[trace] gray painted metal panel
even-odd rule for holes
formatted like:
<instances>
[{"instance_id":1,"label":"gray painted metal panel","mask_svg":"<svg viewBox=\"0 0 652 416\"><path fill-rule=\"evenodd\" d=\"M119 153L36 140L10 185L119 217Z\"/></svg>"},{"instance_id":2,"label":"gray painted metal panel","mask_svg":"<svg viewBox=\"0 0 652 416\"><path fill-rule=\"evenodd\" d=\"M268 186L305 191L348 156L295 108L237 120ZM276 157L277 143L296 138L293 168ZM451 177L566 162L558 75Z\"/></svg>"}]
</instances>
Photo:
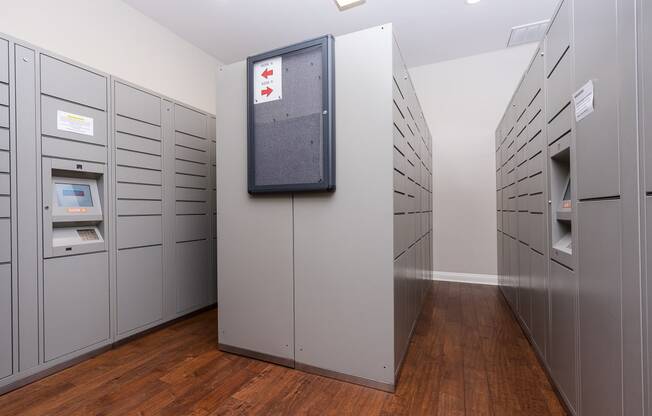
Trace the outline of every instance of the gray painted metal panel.
<instances>
[{"instance_id":1,"label":"gray painted metal panel","mask_svg":"<svg viewBox=\"0 0 652 416\"><path fill-rule=\"evenodd\" d=\"M577 373L576 369L577 361L576 347L577 337L577 313L576 309L577 295L577 278L575 273L554 261L550 261L549 289L550 293L550 336L548 362L552 375L573 408L577 409Z\"/></svg>"},{"instance_id":2,"label":"gray painted metal panel","mask_svg":"<svg viewBox=\"0 0 652 416\"><path fill-rule=\"evenodd\" d=\"M208 215L177 215L175 219L176 228L175 229L175 237L177 242L189 241L209 238L210 232L210 227L207 226Z\"/></svg>"},{"instance_id":3,"label":"gray painted metal panel","mask_svg":"<svg viewBox=\"0 0 652 416\"><path fill-rule=\"evenodd\" d=\"M162 166L161 157L159 156L118 149L116 151L116 160L121 166L125 166L149 169L152 170L161 170Z\"/></svg>"},{"instance_id":4,"label":"gray painted metal panel","mask_svg":"<svg viewBox=\"0 0 652 416\"><path fill-rule=\"evenodd\" d=\"M117 192L118 199L133 199L156 200L160 201L162 196L161 191L161 187L156 185L141 185L129 183L118 183Z\"/></svg>"},{"instance_id":5,"label":"gray painted metal panel","mask_svg":"<svg viewBox=\"0 0 652 416\"><path fill-rule=\"evenodd\" d=\"M46 362L109 339L110 334L109 321L109 299L108 252L49 259L44 260L43 293L44 316L48 318L44 320L44 355Z\"/></svg>"},{"instance_id":6,"label":"gray painted metal panel","mask_svg":"<svg viewBox=\"0 0 652 416\"><path fill-rule=\"evenodd\" d=\"M177 297L177 311L182 312L186 310L198 308L206 304L208 297L208 280L210 263L209 252L210 245L209 241L204 240L182 243L177 243L175 248L176 252L175 263L178 288Z\"/></svg>"},{"instance_id":7,"label":"gray painted metal panel","mask_svg":"<svg viewBox=\"0 0 652 416\"><path fill-rule=\"evenodd\" d=\"M532 330L532 285L531 280L530 247L524 244L519 244L519 271L518 275L519 279L518 284L518 304L519 308L518 310L522 320L530 331ZM523 215L530 215L526 213Z\"/></svg>"},{"instance_id":8,"label":"gray painted metal panel","mask_svg":"<svg viewBox=\"0 0 652 416\"><path fill-rule=\"evenodd\" d=\"M116 169L116 177L118 182L128 182L153 185L162 185L162 175L160 171L149 170L137 168L119 166L119 160Z\"/></svg>"},{"instance_id":9,"label":"gray painted metal panel","mask_svg":"<svg viewBox=\"0 0 652 416\"><path fill-rule=\"evenodd\" d=\"M163 255L161 246L156 246L124 250L120 250L117 255L118 268L117 273L117 333L122 334L163 319Z\"/></svg>"},{"instance_id":10,"label":"gray painted metal panel","mask_svg":"<svg viewBox=\"0 0 652 416\"><path fill-rule=\"evenodd\" d=\"M586 82L593 80L597 100L594 113L577 123L576 128L577 198L582 199L615 196L620 195L619 120L619 94L621 82L619 70L622 56L619 43L619 16L618 3L624 1L598 2L587 0L574 0L574 50L575 90L582 88Z\"/></svg>"},{"instance_id":11,"label":"gray painted metal panel","mask_svg":"<svg viewBox=\"0 0 652 416\"><path fill-rule=\"evenodd\" d=\"M548 322L548 309L547 270L545 256L530 250L531 284L531 293L532 313L530 330L534 341L543 357L545 357L546 353Z\"/></svg>"},{"instance_id":12,"label":"gray painted metal panel","mask_svg":"<svg viewBox=\"0 0 652 416\"><path fill-rule=\"evenodd\" d=\"M394 385L395 370L412 328L413 308L421 306L416 291L419 247L415 246L406 253L410 262L394 277L392 238L393 226L393 134L389 124L377 123L373 120L391 120L393 116L392 66L394 43L391 29L379 27L338 37L335 42L336 110L338 189L331 195L296 195L294 200L295 234L295 313L296 361L328 370ZM366 159L364 171L360 170L360 158ZM366 104L370 100L378 104L372 108ZM408 243L415 243L415 234ZM418 176L416 168L411 177Z\"/></svg>"},{"instance_id":13,"label":"gray painted metal panel","mask_svg":"<svg viewBox=\"0 0 652 416\"><path fill-rule=\"evenodd\" d=\"M176 188L176 201L208 201L208 190L200 189Z\"/></svg>"},{"instance_id":14,"label":"gray painted metal panel","mask_svg":"<svg viewBox=\"0 0 652 416\"><path fill-rule=\"evenodd\" d=\"M107 125L107 115L105 112L46 96L42 96L41 101L41 130L44 135L105 146L107 145L107 136L108 132ZM58 110L92 118L93 120L93 135L88 135L69 132L57 129Z\"/></svg>"},{"instance_id":15,"label":"gray painted metal panel","mask_svg":"<svg viewBox=\"0 0 652 416\"><path fill-rule=\"evenodd\" d=\"M564 52L570 46L571 18L571 0L563 0L560 5L556 15L550 25L549 30L546 36L546 68L545 75L549 76L552 71Z\"/></svg>"},{"instance_id":16,"label":"gray painted metal panel","mask_svg":"<svg viewBox=\"0 0 652 416\"><path fill-rule=\"evenodd\" d=\"M9 126L9 108L5 106L0 106L0 128L8 128Z\"/></svg>"},{"instance_id":17,"label":"gray painted metal panel","mask_svg":"<svg viewBox=\"0 0 652 416\"><path fill-rule=\"evenodd\" d=\"M207 126L204 115L198 112L180 105L176 103L174 110L174 125L176 131L181 132L205 139L208 137Z\"/></svg>"},{"instance_id":18,"label":"gray painted metal panel","mask_svg":"<svg viewBox=\"0 0 652 416\"><path fill-rule=\"evenodd\" d=\"M622 403L621 321L622 319L620 294L621 288L621 263L620 246L622 235L619 221L614 220L620 217L620 200L580 202L578 208L579 265L581 272L579 276L579 325L581 368L581 406L583 415L613 415L620 414Z\"/></svg>"},{"instance_id":19,"label":"gray painted metal panel","mask_svg":"<svg viewBox=\"0 0 652 416\"><path fill-rule=\"evenodd\" d=\"M252 198L247 194L246 155L246 66L244 62L218 68L217 116L218 137L230 139L218 141L217 162L218 171L217 186L220 197L218 201L218 265L219 343L278 357L294 360L294 333L292 244L292 201L290 196L276 196L272 198Z\"/></svg>"},{"instance_id":20,"label":"gray painted metal panel","mask_svg":"<svg viewBox=\"0 0 652 416\"><path fill-rule=\"evenodd\" d=\"M101 146L48 137L42 137L42 155L64 159L71 159L81 161L86 161L98 163L106 163L107 159L107 150L105 146Z\"/></svg>"},{"instance_id":21,"label":"gray painted metal panel","mask_svg":"<svg viewBox=\"0 0 652 416\"><path fill-rule=\"evenodd\" d=\"M125 116L129 118L138 120L160 126L161 124L161 100L159 97L119 82L115 82L115 108L116 114Z\"/></svg>"},{"instance_id":22,"label":"gray painted metal panel","mask_svg":"<svg viewBox=\"0 0 652 416\"><path fill-rule=\"evenodd\" d=\"M134 216L132 217L121 217L117 219L117 248L119 249L152 245L157 245L162 244L161 216Z\"/></svg>"},{"instance_id":23,"label":"gray painted metal panel","mask_svg":"<svg viewBox=\"0 0 652 416\"><path fill-rule=\"evenodd\" d=\"M8 84L4 84L0 83L0 105L9 106L10 97L9 96L9 88Z\"/></svg>"},{"instance_id":24,"label":"gray painted metal panel","mask_svg":"<svg viewBox=\"0 0 652 416\"><path fill-rule=\"evenodd\" d=\"M175 132L175 142L177 146L181 146L203 151L209 151L209 141L180 132Z\"/></svg>"},{"instance_id":25,"label":"gray painted metal panel","mask_svg":"<svg viewBox=\"0 0 652 416\"><path fill-rule=\"evenodd\" d=\"M119 149L128 150L142 153L146 153L160 156L162 147L160 141L152 140L138 137L133 135L117 132L115 136L116 142L116 147Z\"/></svg>"},{"instance_id":26,"label":"gray painted metal panel","mask_svg":"<svg viewBox=\"0 0 652 416\"><path fill-rule=\"evenodd\" d=\"M9 135L9 130L4 128L0 128L0 150L9 150L9 139L10 133Z\"/></svg>"},{"instance_id":27,"label":"gray painted metal panel","mask_svg":"<svg viewBox=\"0 0 652 416\"><path fill-rule=\"evenodd\" d=\"M7 264L0 264L0 379L10 376L13 372L13 312L12 307L13 301L12 290L11 265Z\"/></svg>"},{"instance_id":28,"label":"gray painted metal panel","mask_svg":"<svg viewBox=\"0 0 652 416\"><path fill-rule=\"evenodd\" d=\"M182 160L207 164L210 161L208 153L204 151L200 151L183 147L177 146L175 150L175 155L177 159Z\"/></svg>"},{"instance_id":29,"label":"gray painted metal panel","mask_svg":"<svg viewBox=\"0 0 652 416\"><path fill-rule=\"evenodd\" d=\"M154 200L147 201L139 200L119 200L117 202L117 215L122 216L147 215L162 215L162 202Z\"/></svg>"},{"instance_id":30,"label":"gray painted metal panel","mask_svg":"<svg viewBox=\"0 0 652 416\"><path fill-rule=\"evenodd\" d=\"M187 215L204 214L209 212L209 206L208 201L200 202L176 201L176 215Z\"/></svg>"},{"instance_id":31,"label":"gray painted metal panel","mask_svg":"<svg viewBox=\"0 0 652 416\"><path fill-rule=\"evenodd\" d=\"M11 262L11 223L9 219L5 218L0 219L0 263Z\"/></svg>"},{"instance_id":32,"label":"gray painted metal panel","mask_svg":"<svg viewBox=\"0 0 652 416\"><path fill-rule=\"evenodd\" d=\"M10 175L5 173L0 173L0 195L9 195L11 187L10 182Z\"/></svg>"},{"instance_id":33,"label":"gray painted metal panel","mask_svg":"<svg viewBox=\"0 0 652 416\"><path fill-rule=\"evenodd\" d=\"M176 173L190 175L207 177L209 172L207 163L201 163L189 162L177 159L175 162Z\"/></svg>"},{"instance_id":34,"label":"gray painted metal panel","mask_svg":"<svg viewBox=\"0 0 652 416\"><path fill-rule=\"evenodd\" d=\"M39 213L38 191L36 185L40 180L38 159L39 151L37 129L37 122L39 118L36 113L37 104L35 52L31 49L15 45L16 97L16 139L17 167L16 171L17 183L17 209L16 214L17 228L21 230L17 237L18 296L20 300L18 310L19 371L25 371L37 366L39 362L39 324L38 279L39 234L37 227L37 220Z\"/></svg>"},{"instance_id":35,"label":"gray painted metal panel","mask_svg":"<svg viewBox=\"0 0 652 416\"><path fill-rule=\"evenodd\" d=\"M145 123L140 121L127 118L118 115L115 118L115 127L116 131L150 139L160 141L162 136L162 131L161 127Z\"/></svg>"},{"instance_id":36,"label":"gray painted metal panel","mask_svg":"<svg viewBox=\"0 0 652 416\"><path fill-rule=\"evenodd\" d=\"M10 207L11 203L10 198L9 196L0 196L0 218L9 218L11 213L11 209Z\"/></svg>"},{"instance_id":37,"label":"gray painted metal panel","mask_svg":"<svg viewBox=\"0 0 652 416\"><path fill-rule=\"evenodd\" d=\"M0 172L3 173L10 173L11 169L10 162L10 156L9 152L5 151L0 151Z\"/></svg>"},{"instance_id":38,"label":"gray painted metal panel","mask_svg":"<svg viewBox=\"0 0 652 416\"><path fill-rule=\"evenodd\" d=\"M7 83L9 82L9 45L8 40L0 39L0 82Z\"/></svg>"},{"instance_id":39,"label":"gray painted metal panel","mask_svg":"<svg viewBox=\"0 0 652 416\"><path fill-rule=\"evenodd\" d=\"M107 89L106 78L90 71L45 55L40 55L41 59L41 91L45 94L106 111L107 109Z\"/></svg>"},{"instance_id":40,"label":"gray painted metal panel","mask_svg":"<svg viewBox=\"0 0 652 416\"><path fill-rule=\"evenodd\" d=\"M200 189L205 190L209 185L209 178L206 176L195 176L191 175L177 174L173 181L177 187L183 187Z\"/></svg>"}]
</instances>

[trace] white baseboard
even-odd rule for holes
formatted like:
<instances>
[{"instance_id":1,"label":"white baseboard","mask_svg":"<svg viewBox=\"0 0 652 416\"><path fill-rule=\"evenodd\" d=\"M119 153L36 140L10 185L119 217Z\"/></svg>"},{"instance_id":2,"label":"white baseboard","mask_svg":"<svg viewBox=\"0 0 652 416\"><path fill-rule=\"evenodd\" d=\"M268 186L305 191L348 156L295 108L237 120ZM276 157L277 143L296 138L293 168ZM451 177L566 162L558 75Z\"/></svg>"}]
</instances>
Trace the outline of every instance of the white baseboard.
<instances>
[{"instance_id":1,"label":"white baseboard","mask_svg":"<svg viewBox=\"0 0 652 416\"><path fill-rule=\"evenodd\" d=\"M432 274L432 279L438 281L442 281L462 283L476 284L491 285L495 286L498 285L498 277L495 275L482 274L460 273L450 272L434 271Z\"/></svg>"}]
</instances>

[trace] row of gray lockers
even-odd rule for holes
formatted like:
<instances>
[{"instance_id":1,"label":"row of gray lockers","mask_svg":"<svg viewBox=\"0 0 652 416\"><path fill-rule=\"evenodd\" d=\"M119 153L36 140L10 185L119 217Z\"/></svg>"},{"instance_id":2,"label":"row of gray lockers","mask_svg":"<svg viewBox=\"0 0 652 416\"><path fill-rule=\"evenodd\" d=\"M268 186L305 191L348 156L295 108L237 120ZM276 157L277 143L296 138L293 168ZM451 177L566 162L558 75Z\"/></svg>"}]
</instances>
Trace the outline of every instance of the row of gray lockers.
<instances>
[{"instance_id":1,"label":"row of gray lockers","mask_svg":"<svg viewBox=\"0 0 652 416\"><path fill-rule=\"evenodd\" d=\"M393 46L392 92L393 108L393 133L394 247L395 305L395 361L397 368L406 352L412 329L419 315L427 290L427 285L433 265L432 228L432 138L408 71L403 61L398 45L394 39Z\"/></svg>"},{"instance_id":2,"label":"row of gray lockers","mask_svg":"<svg viewBox=\"0 0 652 416\"><path fill-rule=\"evenodd\" d=\"M214 174L215 119L210 115L4 35L0 39L0 229L0 391L12 388L26 380L132 335L216 302L215 255L215 181ZM73 195L75 205L62 205L61 195ZM59 195L59 181L75 188ZM83 224L78 236L64 232ZM84 185L94 199L84 200ZM58 240L62 233L75 238ZM63 217L55 210L67 207ZM76 222L70 218L83 213Z\"/></svg>"},{"instance_id":3,"label":"row of gray lockers","mask_svg":"<svg viewBox=\"0 0 652 416\"><path fill-rule=\"evenodd\" d=\"M498 268L503 292L572 415L650 415L649 355L647 297L650 223L647 217L650 162L647 104L652 100L650 54L652 50L652 5L636 0L597 2L589 0L561 0L545 35L496 132L498 239ZM520 142L527 156L519 158L518 138L524 135L530 140ZM532 157L539 152L540 161Z\"/></svg>"}]
</instances>

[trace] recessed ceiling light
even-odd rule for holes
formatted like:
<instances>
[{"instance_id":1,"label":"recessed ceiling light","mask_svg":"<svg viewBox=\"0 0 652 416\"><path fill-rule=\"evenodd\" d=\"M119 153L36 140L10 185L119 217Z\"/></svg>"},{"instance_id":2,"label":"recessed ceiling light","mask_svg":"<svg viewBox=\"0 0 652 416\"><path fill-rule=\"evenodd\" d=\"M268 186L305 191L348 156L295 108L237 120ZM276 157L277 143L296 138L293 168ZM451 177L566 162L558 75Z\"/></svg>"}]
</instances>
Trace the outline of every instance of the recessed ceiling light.
<instances>
[{"instance_id":1,"label":"recessed ceiling light","mask_svg":"<svg viewBox=\"0 0 652 416\"><path fill-rule=\"evenodd\" d=\"M478 3L482 0L465 0L467 5L473 5Z\"/></svg>"},{"instance_id":2,"label":"recessed ceiling light","mask_svg":"<svg viewBox=\"0 0 652 416\"><path fill-rule=\"evenodd\" d=\"M364 0L335 0L335 1L337 5L340 10L345 10L362 4L366 1Z\"/></svg>"}]
</instances>

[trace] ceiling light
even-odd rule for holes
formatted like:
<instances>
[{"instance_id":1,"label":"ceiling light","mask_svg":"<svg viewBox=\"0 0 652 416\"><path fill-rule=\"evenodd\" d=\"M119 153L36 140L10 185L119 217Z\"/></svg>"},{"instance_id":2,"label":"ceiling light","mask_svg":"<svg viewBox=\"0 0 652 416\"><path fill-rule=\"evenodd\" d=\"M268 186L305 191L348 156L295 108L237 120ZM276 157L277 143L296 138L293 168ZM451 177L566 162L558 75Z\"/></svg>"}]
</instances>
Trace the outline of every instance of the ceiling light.
<instances>
[{"instance_id":1,"label":"ceiling light","mask_svg":"<svg viewBox=\"0 0 652 416\"><path fill-rule=\"evenodd\" d=\"M471 5L473 5L478 3L482 0L465 0L466 4Z\"/></svg>"},{"instance_id":2,"label":"ceiling light","mask_svg":"<svg viewBox=\"0 0 652 416\"><path fill-rule=\"evenodd\" d=\"M335 0L338 7L341 11L344 10L363 4L366 0Z\"/></svg>"}]
</instances>

